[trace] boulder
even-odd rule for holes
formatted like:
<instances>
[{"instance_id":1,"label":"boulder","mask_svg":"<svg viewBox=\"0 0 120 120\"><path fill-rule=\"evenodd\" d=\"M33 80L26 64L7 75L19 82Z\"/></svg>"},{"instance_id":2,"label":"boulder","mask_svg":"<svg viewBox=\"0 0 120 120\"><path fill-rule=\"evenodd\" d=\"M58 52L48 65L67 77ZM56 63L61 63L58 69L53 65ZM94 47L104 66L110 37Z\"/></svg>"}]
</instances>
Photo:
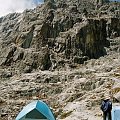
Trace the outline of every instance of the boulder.
<instances>
[{"instance_id":1,"label":"boulder","mask_svg":"<svg viewBox=\"0 0 120 120\"><path fill-rule=\"evenodd\" d=\"M117 93L112 97L119 102L120 102L120 92Z\"/></svg>"}]
</instances>

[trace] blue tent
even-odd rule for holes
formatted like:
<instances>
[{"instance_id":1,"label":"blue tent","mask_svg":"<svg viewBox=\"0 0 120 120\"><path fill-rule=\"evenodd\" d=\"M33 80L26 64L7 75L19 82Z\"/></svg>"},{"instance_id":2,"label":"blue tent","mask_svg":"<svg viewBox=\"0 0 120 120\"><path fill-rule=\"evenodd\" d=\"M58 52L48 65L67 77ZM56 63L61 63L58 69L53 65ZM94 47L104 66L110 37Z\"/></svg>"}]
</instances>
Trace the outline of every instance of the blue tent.
<instances>
[{"instance_id":1,"label":"blue tent","mask_svg":"<svg viewBox=\"0 0 120 120\"><path fill-rule=\"evenodd\" d=\"M34 101L23 108L23 109L18 115L16 118L16 120L55 120L54 116L52 112L48 106L47 104L42 101L41 101L35 100L37 101Z\"/></svg>"},{"instance_id":2,"label":"blue tent","mask_svg":"<svg viewBox=\"0 0 120 120\"><path fill-rule=\"evenodd\" d=\"M112 120L120 120L120 106L115 106L114 108L113 106L112 113Z\"/></svg>"}]
</instances>

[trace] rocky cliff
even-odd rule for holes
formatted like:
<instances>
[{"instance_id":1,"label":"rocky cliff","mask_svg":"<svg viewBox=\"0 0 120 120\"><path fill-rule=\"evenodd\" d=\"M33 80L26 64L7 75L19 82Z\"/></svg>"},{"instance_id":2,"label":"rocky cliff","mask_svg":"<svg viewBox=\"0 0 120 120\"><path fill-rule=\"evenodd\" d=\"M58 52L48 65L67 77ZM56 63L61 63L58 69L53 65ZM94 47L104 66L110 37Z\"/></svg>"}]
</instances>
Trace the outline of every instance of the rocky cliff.
<instances>
[{"instance_id":1,"label":"rocky cliff","mask_svg":"<svg viewBox=\"0 0 120 120\"><path fill-rule=\"evenodd\" d=\"M61 3L54 3L49 1L44 4L39 6L33 10L27 10L20 14L14 13L2 18L1 19L0 39L1 43L0 45L1 49L0 58L0 65L16 65L20 67L20 71L22 69L26 70L30 72L31 71L38 68L43 70L47 70L54 67L53 63L57 67L61 61L64 64L66 61L71 64L72 63L83 63L87 60L93 58L98 58L107 54L105 47L110 47L110 42L108 39L113 36L117 37L120 33L120 19L113 16L117 14L116 11L119 12L117 8L120 5L118 4L114 5L116 8L113 12L111 17L108 15L109 11L104 10L103 13L99 13L91 8L91 14L85 7L83 10L79 10L78 4L69 5L65 2Z\"/></svg>"},{"instance_id":2,"label":"rocky cliff","mask_svg":"<svg viewBox=\"0 0 120 120\"><path fill-rule=\"evenodd\" d=\"M120 3L115 2L115 3L104 0L89 1L83 0L64 0L58 1L46 0L44 4L38 6L32 10L26 10L22 13L14 13L0 18L0 75L1 79L0 84L1 88L0 97L1 95L0 102L1 106L7 104L5 109L1 109L1 119L7 119L4 117L9 116L12 120L17 113L12 109L19 110L21 109L16 107L22 105L35 97L38 99L42 99L49 103L53 107L57 117L63 119L71 119L67 116L73 115L71 118L79 119L74 115L74 110L68 111L69 106L75 102L79 106L74 108L78 113L82 102L85 109L81 111L88 110L97 105L99 105L101 99L104 95L106 89L111 92L109 88L113 85L109 76L113 77L117 70L119 74L119 65L120 57L119 59L120 47ZM58 98L56 102L54 102L54 98ZM12 108L12 104L13 103L15 108ZM9 106L9 110L6 109ZM92 119L94 120L94 114ZM97 120L100 118L95 118ZM98 75L101 73L101 76ZM105 65L105 61L107 62ZM82 116L80 119L82 120Z\"/></svg>"}]
</instances>

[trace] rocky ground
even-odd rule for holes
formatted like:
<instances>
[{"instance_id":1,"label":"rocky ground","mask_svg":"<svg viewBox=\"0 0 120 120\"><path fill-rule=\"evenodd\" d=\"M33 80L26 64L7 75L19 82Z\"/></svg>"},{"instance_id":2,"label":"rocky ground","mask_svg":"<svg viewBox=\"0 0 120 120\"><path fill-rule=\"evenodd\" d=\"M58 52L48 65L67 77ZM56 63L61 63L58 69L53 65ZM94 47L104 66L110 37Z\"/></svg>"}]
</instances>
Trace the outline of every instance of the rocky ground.
<instances>
[{"instance_id":1,"label":"rocky ground","mask_svg":"<svg viewBox=\"0 0 120 120\"><path fill-rule=\"evenodd\" d=\"M76 0L72 1L68 0L54 1L50 1L46 1L44 4L40 5L33 10L26 10L20 14L16 13L10 14L4 17L0 18L0 89L0 120L14 120L16 116L22 108L23 106L32 101L37 99L45 101L52 108L55 115L58 120L102 120L102 113L100 109L100 104L105 95L109 94L114 104L119 104L120 100L120 3L109 3L107 0L102 2L101 0L97 1Z\"/></svg>"},{"instance_id":2,"label":"rocky ground","mask_svg":"<svg viewBox=\"0 0 120 120\"><path fill-rule=\"evenodd\" d=\"M106 93L111 95L112 99L113 97L115 102L119 103L120 99L120 93L119 95L120 88L119 83L120 85L120 55L119 53L115 53L115 54L102 57L98 59L93 59L89 61L82 65L78 65L76 69L70 69L67 65L64 69L57 71L59 70L53 71L55 72L47 71L37 71L30 73L24 73L20 75L15 75L9 78L6 78L2 80L0 85L1 107L1 116L3 117L5 116L9 118L10 117L14 118L18 112L22 109L23 106L33 100L38 99L44 100L46 102L51 106L54 112L58 119L63 119L67 120L70 119L79 120L77 119L84 120L97 120L101 119L102 114L100 109L100 105L101 101Z\"/></svg>"}]
</instances>

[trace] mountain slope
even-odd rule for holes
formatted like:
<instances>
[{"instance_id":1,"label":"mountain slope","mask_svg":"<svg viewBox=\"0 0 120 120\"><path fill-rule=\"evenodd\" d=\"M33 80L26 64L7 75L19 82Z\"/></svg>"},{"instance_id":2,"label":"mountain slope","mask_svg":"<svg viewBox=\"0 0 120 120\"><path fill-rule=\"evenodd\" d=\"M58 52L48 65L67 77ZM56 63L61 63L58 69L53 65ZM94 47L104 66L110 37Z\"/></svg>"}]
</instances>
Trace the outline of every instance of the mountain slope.
<instances>
[{"instance_id":1,"label":"mountain slope","mask_svg":"<svg viewBox=\"0 0 120 120\"><path fill-rule=\"evenodd\" d=\"M4 17L0 18L0 78L1 76L0 85L0 120L15 119L15 117L24 105L35 99L40 99L45 101L52 107L57 119L61 119L68 120L68 119L81 120L85 119L90 120L97 120L101 119L102 115L100 111L99 106L106 93L111 95L114 101L119 101L119 93L120 63L120 24L119 3L107 3L97 4L90 1L83 0L77 1L71 1L48 1L32 10L26 10L21 14L16 13L10 14Z\"/></svg>"}]
</instances>

